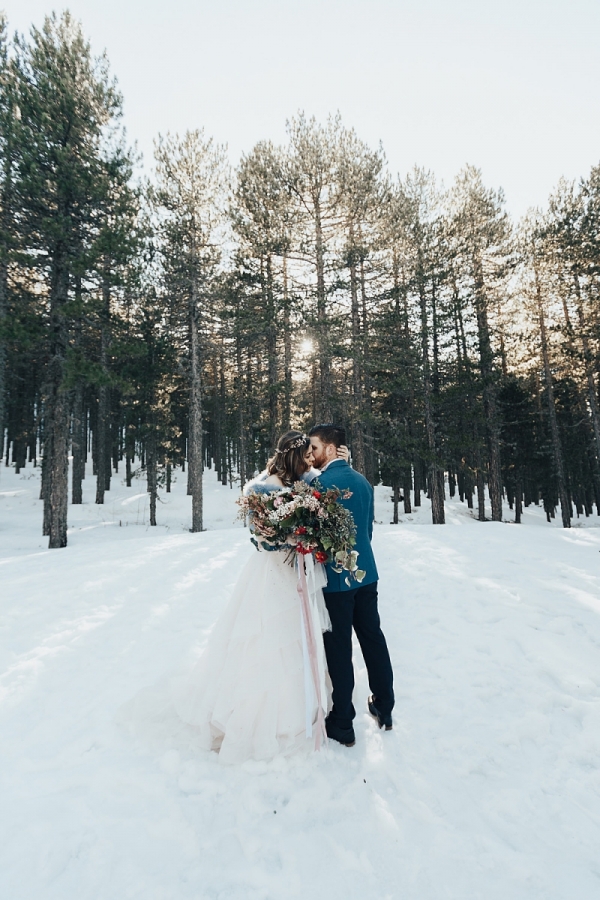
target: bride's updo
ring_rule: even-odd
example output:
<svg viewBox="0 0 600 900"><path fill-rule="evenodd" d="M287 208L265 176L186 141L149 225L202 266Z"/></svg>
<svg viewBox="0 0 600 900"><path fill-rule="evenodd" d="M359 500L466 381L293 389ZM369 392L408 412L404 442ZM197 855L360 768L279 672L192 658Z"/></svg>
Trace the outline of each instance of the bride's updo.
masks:
<svg viewBox="0 0 600 900"><path fill-rule="evenodd" d="M305 457L310 445L309 437L298 431L293 430L282 435L278 442L276 451L267 464L267 474L277 476L286 486L291 485L305 474L308 469Z"/></svg>

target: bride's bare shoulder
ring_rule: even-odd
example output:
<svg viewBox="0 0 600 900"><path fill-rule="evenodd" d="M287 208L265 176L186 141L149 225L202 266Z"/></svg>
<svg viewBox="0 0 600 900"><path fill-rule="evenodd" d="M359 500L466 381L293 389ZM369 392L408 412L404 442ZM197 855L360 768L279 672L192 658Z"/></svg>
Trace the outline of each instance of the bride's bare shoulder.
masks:
<svg viewBox="0 0 600 900"><path fill-rule="evenodd" d="M269 475L263 482L263 484L276 486L280 487L284 487L283 483L278 476L274 475Z"/></svg>

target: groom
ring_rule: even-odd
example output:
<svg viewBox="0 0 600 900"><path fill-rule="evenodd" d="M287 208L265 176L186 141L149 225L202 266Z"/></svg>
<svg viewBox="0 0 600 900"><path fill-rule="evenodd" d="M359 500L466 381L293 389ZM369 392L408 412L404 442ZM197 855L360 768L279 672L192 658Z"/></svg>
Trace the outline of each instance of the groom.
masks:
<svg viewBox="0 0 600 900"><path fill-rule="evenodd" d="M337 574L327 565L327 585L323 591L333 630L323 634L328 668L333 688L333 707L326 720L326 729L329 737L347 746L354 746L355 735L352 723L356 713L352 701L354 674L352 659L352 631L353 627L359 641L366 666L372 695L368 702L368 710L378 722L380 728L391 729L394 702L392 669L385 638L381 630L377 602L377 585L378 575L371 545L374 511L374 492L368 481L344 460L337 458L337 449L346 443L345 429L332 424L316 425L309 433L315 464L322 471L317 480L326 488L334 487L352 492L350 499L341 501L352 513L357 531L355 550L359 553L358 566L367 572L361 584L351 581L349 587L345 582L346 573Z"/></svg>

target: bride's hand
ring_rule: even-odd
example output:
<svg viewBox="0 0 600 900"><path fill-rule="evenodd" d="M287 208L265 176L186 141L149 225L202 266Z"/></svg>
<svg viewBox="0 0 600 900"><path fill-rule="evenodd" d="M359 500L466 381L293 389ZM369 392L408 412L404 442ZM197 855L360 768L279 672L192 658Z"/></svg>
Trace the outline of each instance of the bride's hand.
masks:
<svg viewBox="0 0 600 900"><path fill-rule="evenodd" d="M349 448L345 445L341 445L337 450L337 458L342 459L347 462L349 461L350 457L350 453Z"/></svg>

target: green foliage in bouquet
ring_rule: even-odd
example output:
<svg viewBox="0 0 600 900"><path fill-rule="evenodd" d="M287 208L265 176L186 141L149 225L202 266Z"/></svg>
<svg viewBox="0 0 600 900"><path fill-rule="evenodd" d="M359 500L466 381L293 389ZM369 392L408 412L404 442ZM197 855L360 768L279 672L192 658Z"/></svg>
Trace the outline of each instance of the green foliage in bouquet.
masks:
<svg viewBox="0 0 600 900"><path fill-rule="evenodd" d="M253 532L252 541L258 549L289 551L291 558L297 553L304 555L314 553L316 563L330 564L336 573L347 572L346 583L350 586L350 579L361 582L365 576L365 571L358 568L358 552L352 549L356 541L356 527L351 513L340 501L351 497L351 492L334 488L325 489L316 481L312 485L299 481L289 488L284 488L266 493L252 491L237 501L240 508L239 518L250 517L250 526Z"/></svg>

